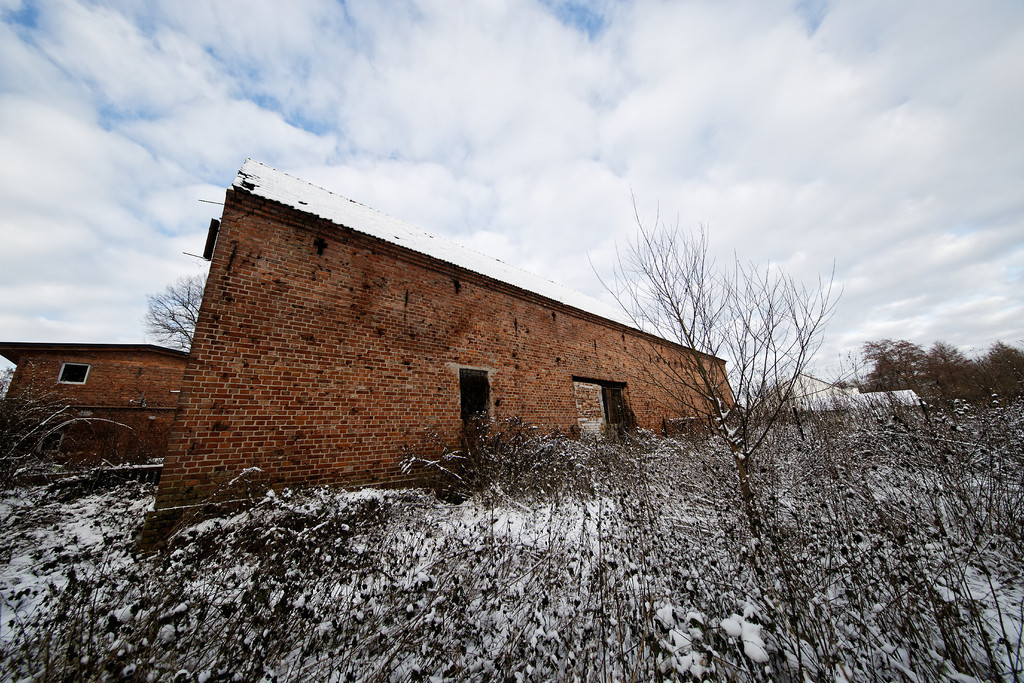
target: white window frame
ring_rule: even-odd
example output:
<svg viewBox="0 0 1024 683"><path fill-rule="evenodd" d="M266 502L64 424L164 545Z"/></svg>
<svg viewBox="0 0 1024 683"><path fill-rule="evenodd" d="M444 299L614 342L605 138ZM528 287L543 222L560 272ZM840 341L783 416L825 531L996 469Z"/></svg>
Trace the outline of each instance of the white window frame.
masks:
<svg viewBox="0 0 1024 683"><path fill-rule="evenodd" d="M64 384L83 385L87 382L88 376L91 370L91 365L89 364L72 362L64 362L62 364L60 372L58 376L58 383ZM86 369L84 378L80 381L72 381L61 379L64 377L65 369L68 365L75 366L84 366Z"/></svg>

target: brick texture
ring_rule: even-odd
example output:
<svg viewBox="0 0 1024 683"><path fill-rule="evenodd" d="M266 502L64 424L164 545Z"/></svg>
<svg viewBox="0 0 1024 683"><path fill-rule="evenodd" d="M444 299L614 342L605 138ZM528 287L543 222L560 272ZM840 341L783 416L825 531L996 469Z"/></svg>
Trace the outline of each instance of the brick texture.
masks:
<svg viewBox="0 0 1024 683"><path fill-rule="evenodd" d="M551 429L578 433L580 420L574 377L625 383L626 400L640 428L660 429L666 416L676 417L654 386L647 386L641 362L649 358L648 344L661 344L666 355L686 351L604 319L236 189L228 190L221 226L157 500L158 511L199 503L245 468L258 467L269 481L287 484L361 484L402 482L407 477L399 467L406 449L420 449L428 432L457 443L461 427L459 369L470 368L488 370L491 416L499 420L514 417Z"/></svg>

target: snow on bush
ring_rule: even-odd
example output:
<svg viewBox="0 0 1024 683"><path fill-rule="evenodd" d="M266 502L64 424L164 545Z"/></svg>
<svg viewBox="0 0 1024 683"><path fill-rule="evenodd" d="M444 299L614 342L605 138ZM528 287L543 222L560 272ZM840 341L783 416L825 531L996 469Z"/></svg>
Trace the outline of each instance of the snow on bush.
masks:
<svg viewBox="0 0 1024 683"><path fill-rule="evenodd" d="M444 502L426 490L261 490L255 478L243 485L255 492L247 508L183 525L159 555L139 556L133 543L153 491L144 484L72 495L41 488L12 489L0 501L0 679L252 681L843 680L912 681L1021 680L1024 534L1024 413L1020 405L931 417L860 415L806 417L803 441L794 427L779 430L754 477L761 533L752 538L728 455L703 440L675 441L646 435L614 443L569 441L510 424L483 437L453 475L463 503Z"/></svg>

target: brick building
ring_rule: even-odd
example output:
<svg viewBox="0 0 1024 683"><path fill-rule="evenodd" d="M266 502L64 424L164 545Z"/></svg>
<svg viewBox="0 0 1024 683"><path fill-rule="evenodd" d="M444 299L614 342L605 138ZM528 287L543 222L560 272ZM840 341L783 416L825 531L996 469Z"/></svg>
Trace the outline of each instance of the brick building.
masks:
<svg viewBox="0 0 1024 683"><path fill-rule="evenodd" d="M53 436L47 443L67 462L138 462L165 455L188 353L147 344L96 344L0 343L0 354L16 365L7 396L12 399L31 398L48 402L56 407L69 406L68 417L92 418L73 422Z"/></svg>
<svg viewBox="0 0 1024 683"><path fill-rule="evenodd" d="M426 431L457 443L464 420L479 412L497 420L513 417L554 430L597 433L623 423L660 430L667 420L681 415L646 379L645 362L691 351L631 328L614 309L556 284L438 238L370 209L249 159L227 192L219 230L207 244L212 263L157 500L158 512L198 502L243 469L256 466L272 480L284 483L355 484L401 481L403 450L422 447Z"/></svg>

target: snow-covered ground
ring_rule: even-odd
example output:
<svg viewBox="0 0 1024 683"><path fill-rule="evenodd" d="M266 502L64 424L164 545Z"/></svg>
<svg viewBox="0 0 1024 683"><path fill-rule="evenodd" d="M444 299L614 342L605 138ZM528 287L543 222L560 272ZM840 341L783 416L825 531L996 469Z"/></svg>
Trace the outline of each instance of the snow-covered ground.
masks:
<svg viewBox="0 0 1024 683"><path fill-rule="evenodd" d="M443 502L426 490L266 490L245 510L186 524L159 555L139 555L134 540L153 495L150 485L131 484L92 493L21 487L0 495L0 679L267 681L643 680L1014 681L1023 677L1021 625L1024 620L1021 415L1008 409L993 415L960 415L914 426L905 421L805 424L806 442L787 429L760 457L756 471L762 529L755 540L741 508L728 458L711 444L647 438L621 446L575 443L558 449L533 437L519 447L570 461L558 474L574 481L546 495L516 496L508 481L495 481L460 505Z"/></svg>

